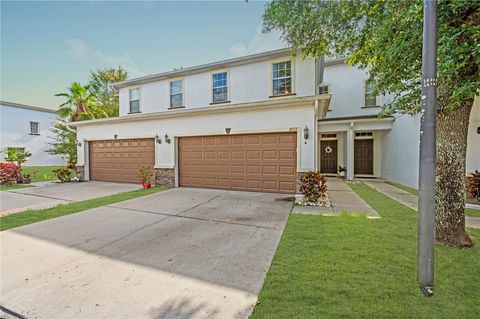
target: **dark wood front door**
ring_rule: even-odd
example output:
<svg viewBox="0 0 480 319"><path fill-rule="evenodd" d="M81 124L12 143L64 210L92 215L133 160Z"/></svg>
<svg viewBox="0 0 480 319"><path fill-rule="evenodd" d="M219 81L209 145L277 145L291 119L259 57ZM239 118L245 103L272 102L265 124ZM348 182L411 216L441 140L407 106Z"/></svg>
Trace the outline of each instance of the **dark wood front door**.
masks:
<svg viewBox="0 0 480 319"><path fill-rule="evenodd" d="M373 139L357 139L354 143L354 174L365 175L373 175Z"/></svg>
<svg viewBox="0 0 480 319"><path fill-rule="evenodd" d="M337 140L321 140L321 173L328 174L337 174Z"/></svg>

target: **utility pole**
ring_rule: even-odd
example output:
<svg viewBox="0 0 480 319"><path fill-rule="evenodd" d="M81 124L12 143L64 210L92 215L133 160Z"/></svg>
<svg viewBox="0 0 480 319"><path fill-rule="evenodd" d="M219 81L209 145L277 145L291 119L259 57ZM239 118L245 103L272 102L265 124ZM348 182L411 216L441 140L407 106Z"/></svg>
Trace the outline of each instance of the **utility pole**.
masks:
<svg viewBox="0 0 480 319"><path fill-rule="evenodd" d="M424 0L423 44L422 59L422 110L420 134L419 182L418 219L418 235L417 278L421 291L427 296L433 296L434 280L434 259L435 237L435 188L436 166L436 108L437 86L436 80L437 48L437 0Z"/></svg>

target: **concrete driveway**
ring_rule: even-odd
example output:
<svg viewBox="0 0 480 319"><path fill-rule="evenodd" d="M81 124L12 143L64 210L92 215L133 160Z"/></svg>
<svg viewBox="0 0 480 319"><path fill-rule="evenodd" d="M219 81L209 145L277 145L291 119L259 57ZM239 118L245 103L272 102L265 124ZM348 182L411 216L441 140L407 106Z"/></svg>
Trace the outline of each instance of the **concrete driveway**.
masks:
<svg viewBox="0 0 480 319"><path fill-rule="evenodd" d="M132 190L139 189L139 185L133 184L92 181L93 182L84 182L80 183L76 182L68 183L54 183L43 186L28 188L9 190L0 192L0 216L6 215L23 211L29 209L40 209L52 207L61 204L106 196Z"/></svg>
<svg viewBox="0 0 480 319"><path fill-rule="evenodd" d="M6 231L1 233L1 302L3 306L27 317L50 318L246 318L251 311L273 257L292 206L282 195L198 189L179 188L116 204Z"/></svg>

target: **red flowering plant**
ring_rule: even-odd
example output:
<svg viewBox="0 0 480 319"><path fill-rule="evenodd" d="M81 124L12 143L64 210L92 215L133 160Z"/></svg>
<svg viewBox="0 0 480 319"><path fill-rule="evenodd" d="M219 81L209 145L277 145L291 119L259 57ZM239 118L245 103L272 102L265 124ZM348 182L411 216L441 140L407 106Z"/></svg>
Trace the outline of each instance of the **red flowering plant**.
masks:
<svg viewBox="0 0 480 319"><path fill-rule="evenodd" d="M57 177L62 183L65 182L69 182L71 181L73 177L73 170L67 167L63 167L65 168L61 168L53 170L54 173L56 173Z"/></svg>
<svg viewBox="0 0 480 319"><path fill-rule="evenodd" d="M303 175L300 179L300 186L299 191L305 196L298 203L302 205L317 206L321 205L324 206L329 206L328 198L326 193L327 191L327 177L319 172L309 171Z"/></svg>
<svg viewBox="0 0 480 319"><path fill-rule="evenodd" d="M5 185L3 184L9 185L14 183L18 180L22 178L21 171L21 166L16 164L17 163L10 162L8 163L0 163L0 184Z"/></svg>
<svg viewBox="0 0 480 319"><path fill-rule="evenodd" d="M476 200L480 202L480 172L476 169L475 172L471 174L473 175L467 177L467 192L470 198L476 199Z"/></svg>

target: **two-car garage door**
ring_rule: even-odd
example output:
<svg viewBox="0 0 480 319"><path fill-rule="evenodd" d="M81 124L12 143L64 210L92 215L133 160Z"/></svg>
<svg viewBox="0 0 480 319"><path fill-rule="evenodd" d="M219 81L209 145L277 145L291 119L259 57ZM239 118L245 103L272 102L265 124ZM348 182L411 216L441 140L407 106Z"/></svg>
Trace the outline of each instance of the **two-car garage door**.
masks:
<svg viewBox="0 0 480 319"><path fill-rule="evenodd" d="M294 194L296 187L296 133L279 133L209 136L189 137L181 137L178 144L179 154L179 182L180 186L223 189Z"/></svg>

